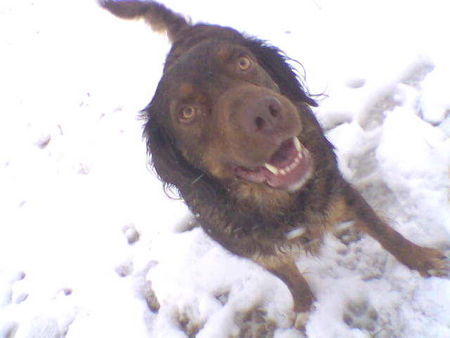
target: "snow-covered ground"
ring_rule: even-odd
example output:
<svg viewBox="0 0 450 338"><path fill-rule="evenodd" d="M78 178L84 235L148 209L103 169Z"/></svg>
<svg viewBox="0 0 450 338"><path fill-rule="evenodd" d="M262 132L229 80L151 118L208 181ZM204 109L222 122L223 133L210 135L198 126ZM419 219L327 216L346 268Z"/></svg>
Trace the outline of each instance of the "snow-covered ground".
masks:
<svg viewBox="0 0 450 338"><path fill-rule="evenodd" d="M282 282L248 261L232 256L206 236L200 228L189 226L189 214L182 202L168 199L148 166L137 112L151 100L169 46L164 36L157 35L141 22L122 21L99 8L94 0L74 1L48 0L4 0L0 1L0 229L0 337L184 337L189 334L204 337L253 336L298 337L302 334L290 327L291 296ZM360 0L244 1L166 0L166 5L199 21L229 25L272 42L305 66L309 91L326 94L316 112L331 141L336 145L342 171L393 226L417 244L450 249L450 49L448 45L450 4L445 1L364 1ZM298 261L319 300L306 328L309 337L450 337L450 281L434 278L424 280L397 262L368 237L345 244L330 236L320 258L309 257Z"/></svg>

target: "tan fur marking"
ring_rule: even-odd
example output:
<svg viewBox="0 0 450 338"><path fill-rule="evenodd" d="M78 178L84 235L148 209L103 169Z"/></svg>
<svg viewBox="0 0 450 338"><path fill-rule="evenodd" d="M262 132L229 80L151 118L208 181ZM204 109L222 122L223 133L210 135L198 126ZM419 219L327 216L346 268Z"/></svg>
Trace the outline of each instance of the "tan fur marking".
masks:
<svg viewBox="0 0 450 338"><path fill-rule="evenodd" d="M185 82L181 84L179 88L179 96L183 98L187 98L192 96L194 93L194 89L193 85L187 82Z"/></svg>

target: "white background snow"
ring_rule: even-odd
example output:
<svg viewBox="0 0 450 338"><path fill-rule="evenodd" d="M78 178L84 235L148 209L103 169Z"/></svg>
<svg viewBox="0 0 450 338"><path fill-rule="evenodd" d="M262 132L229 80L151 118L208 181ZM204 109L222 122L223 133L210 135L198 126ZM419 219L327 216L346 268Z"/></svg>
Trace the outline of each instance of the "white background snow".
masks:
<svg viewBox="0 0 450 338"><path fill-rule="evenodd" d="M274 327L275 337L301 337L301 333L289 327L292 302L287 288L278 279L251 263L233 256L206 237L200 228L182 232L190 215L182 202L168 199L149 168L137 113L151 100L169 46L165 37L154 33L142 22L120 20L99 8L94 0L72 1L42 0L1 0L0 13L0 337L185 337L187 332L198 331L198 337L226 337L239 334L239 317L257 307ZM356 0L200 1L166 0L165 5L198 21L228 25L270 41L303 64L311 93L326 93L315 111L337 149L342 171L395 228L416 243L446 249L450 247L450 89L449 4L445 1L368 1ZM450 281L436 278L424 279L408 270L366 237L347 246L330 236L321 257L298 260L318 299L306 330L309 337L450 337ZM148 304L155 308L154 296L159 300L159 311L150 311Z"/></svg>

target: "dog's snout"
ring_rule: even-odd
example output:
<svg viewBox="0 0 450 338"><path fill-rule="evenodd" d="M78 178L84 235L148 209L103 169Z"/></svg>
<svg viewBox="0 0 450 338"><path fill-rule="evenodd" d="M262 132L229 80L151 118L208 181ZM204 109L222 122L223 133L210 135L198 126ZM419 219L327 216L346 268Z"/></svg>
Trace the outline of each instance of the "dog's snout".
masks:
<svg viewBox="0 0 450 338"><path fill-rule="evenodd" d="M252 99L245 103L243 105L237 116L241 126L248 132L268 133L269 135L278 126L283 117L283 107L279 100L274 96L264 96Z"/></svg>

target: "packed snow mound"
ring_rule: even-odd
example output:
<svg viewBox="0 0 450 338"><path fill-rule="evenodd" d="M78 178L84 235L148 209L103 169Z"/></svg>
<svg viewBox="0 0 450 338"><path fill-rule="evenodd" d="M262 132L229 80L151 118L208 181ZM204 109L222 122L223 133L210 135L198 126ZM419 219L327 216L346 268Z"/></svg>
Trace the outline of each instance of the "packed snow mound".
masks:
<svg viewBox="0 0 450 338"><path fill-rule="evenodd" d="M2 92L0 120L0 275L0 337L284 337L301 337L305 335L293 328L292 298L286 286L271 274L247 260L231 255L204 233L182 202L169 199L147 165L146 148L141 138L142 122L137 119L138 111L148 103L157 84L168 45L164 37L152 33L143 23L122 21L101 10L95 2L25 1L4 0L0 5L0 29L9 33L1 36L0 88ZM450 76L450 58L443 33L450 31L445 5L437 1L415 2L310 1L296 4L282 0L275 7L261 4L258 16L249 18L255 3L234 1L218 2L211 6L199 1L166 0L167 7L193 16L194 20L229 25L273 42L304 65L311 93L325 92L315 113L335 147L342 172L393 227L417 244L440 248L450 253L450 100L447 83ZM436 278L424 279L399 263L370 238L343 228L340 237L327 236L320 257L302 257L297 262L318 299L305 330L308 337L450 337L450 281Z"/></svg>

